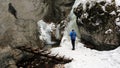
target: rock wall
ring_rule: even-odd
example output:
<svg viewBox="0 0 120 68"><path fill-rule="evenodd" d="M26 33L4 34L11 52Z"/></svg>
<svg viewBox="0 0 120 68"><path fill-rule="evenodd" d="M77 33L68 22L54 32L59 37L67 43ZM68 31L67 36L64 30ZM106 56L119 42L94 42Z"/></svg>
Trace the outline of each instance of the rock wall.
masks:
<svg viewBox="0 0 120 68"><path fill-rule="evenodd" d="M64 19L66 18L70 11L72 6L73 5L75 0L54 0L56 1L52 0L45 0L45 2L47 2L48 7L46 7L50 10L48 10L46 15L45 15L44 19L48 21L59 22Z"/></svg>
<svg viewBox="0 0 120 68"><path fill-rule="evenodd" d="M39 35L38 30L37 22L41 19L43 19L48 22L51 21L56 22L61 20L70 13L69 12L71 8L73 3L74 3L74 0L55 0L57 1L51 0L0 0L0 56L1 54L0 61L0 67L3 68L16 68L15 63L22 58L28 55L26 54L28 53L23 53L23 52L17 49L16 48L16 47L23 46L32 46L36 48L38 47L42 47L43 45L41 40L40 42L38 35ZM13 67L11 67L11 64L5 62L9 61L7 60L11 60ZM7 51L2 51L5 50ZM64 13L61 13L62 12Z"/></svg>
<svg viewBox="0 0 120 68"><path fill-rule="evenodd" d="M98 50L110 50L115 48L119 46L120 44L120 35L119 37L120 33L119 31L120 29L119 25L116 24L116 19L118 18L119 20L119 14L120 12L118 11L119 9L119 7L115 5L115 4L114 0L110 3L106 2L107 1L93 2L95 1L88 2L86 3L86 7L87 8L83 9L83 4L81 4L76 8L74 10L75 15L77 16L77 20L76 20L78 27L80 31L81 36L81 40L85 43L87 43L87 45L92 45L93 47L94 48Z"/></svg>

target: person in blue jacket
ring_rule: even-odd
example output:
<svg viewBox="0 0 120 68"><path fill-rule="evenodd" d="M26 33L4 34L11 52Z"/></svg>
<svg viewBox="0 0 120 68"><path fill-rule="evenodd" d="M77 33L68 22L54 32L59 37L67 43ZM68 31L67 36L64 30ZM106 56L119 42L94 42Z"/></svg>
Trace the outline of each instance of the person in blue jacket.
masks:
<svg viewBox="0 0 120 68"><path fill-rule="evenodd" d="M72 46L72 50L75 50L75 43L76 37L76 33L73 28L72 30L69 35L70 35Z"/></svg>

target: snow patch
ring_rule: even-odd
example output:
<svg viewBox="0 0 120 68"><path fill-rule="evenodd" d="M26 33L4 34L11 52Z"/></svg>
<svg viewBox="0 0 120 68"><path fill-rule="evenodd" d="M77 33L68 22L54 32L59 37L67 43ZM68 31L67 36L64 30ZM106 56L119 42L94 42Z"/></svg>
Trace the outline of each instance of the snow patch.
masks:
<svg viewBox="0 0 120 68"><path fill-rule="evenodd" d="M112 33L112 29L107 29L109 30L105 31L105 35L106 34Z"/></svg>
<svg viewBox="0 0 120 68"><path fill-rule="evenodd" d="M106 12L105 7L106 6L102 6L103 11Z"/></svg>
<svg viewBox="0 0 120 68"><path fill-rule="evenodd" d="M120 18L120 13L118 15Z"/></svg>
<svg viewBox="0 0 120 68"><path fill-rule="evenodd" d="M114 15L116 15L116 13L117 12L113 11L109 14Z"/></svg>
<svg viewBox="0 0 120 68"><path fill-rule="evenodd" d="M120 12L120 8L119 10L116 11L119 12Z"/></svg>
<svg viewBox="0 0 120 68"><path fill-rule="evenodd" d="M116 18L116 25L119 26L120 26L120 18Z"/></svg>

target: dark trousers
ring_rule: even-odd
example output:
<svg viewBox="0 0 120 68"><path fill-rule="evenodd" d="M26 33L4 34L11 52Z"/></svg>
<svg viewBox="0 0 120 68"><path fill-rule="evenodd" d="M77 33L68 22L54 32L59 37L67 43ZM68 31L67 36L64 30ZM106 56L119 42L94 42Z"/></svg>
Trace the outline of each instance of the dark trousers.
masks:
<svg viewBox="0 0 120 68"><path fill-rule="evenodd" d="M72 50L75 50L75 40L71 40L72 46Z"/></svg>

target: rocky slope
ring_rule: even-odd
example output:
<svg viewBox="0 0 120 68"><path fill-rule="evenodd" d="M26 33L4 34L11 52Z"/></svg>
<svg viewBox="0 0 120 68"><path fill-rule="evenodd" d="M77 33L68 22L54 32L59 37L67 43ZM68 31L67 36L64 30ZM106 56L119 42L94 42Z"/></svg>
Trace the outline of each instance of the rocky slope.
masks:
<svg viewBox="0 0 120 68"><path fill-rule="evenodd" d="M71 8L74 1L75 0L55 0L57 1L49 0L0 0L0 56L1 54L0 61L0 67L3 68L17 68L15 64L16 64L17 61L24 57L28 55L28 53L25 53L17 49L16 48L16 47L23 46L32 46L36 48L38 47L42 47L43 45L41 40L40 42L38 35L39 35L37 26L37 22L41 19L43 19L48 22L52 21L55 22L59 21L63 19L68 15Z"/></svg>

